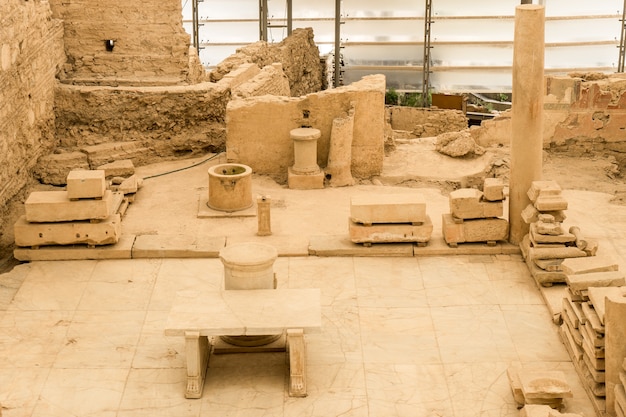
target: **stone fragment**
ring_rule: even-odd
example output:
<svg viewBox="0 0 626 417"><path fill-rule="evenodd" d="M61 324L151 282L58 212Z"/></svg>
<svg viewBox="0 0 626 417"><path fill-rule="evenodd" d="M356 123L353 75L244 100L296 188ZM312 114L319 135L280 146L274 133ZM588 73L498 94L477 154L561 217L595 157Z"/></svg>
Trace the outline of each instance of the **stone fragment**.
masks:
<svg viewBox="0 0 626 417"><path fill-rule="evenodd" d="M579 227L575 226L571 226L569 229L569 233L573 234L576 238L576 245L579 249L584 250L586 249L587 245L587 241L583 236L581 232Z"/></svg>
<svg viewBox="0 0 626 417"><path fill-rule="evenodd" d="M36 247L54 245L63 245L86 244L90 246L101 245L107 245L117 243L121 235L121 219L119 214L115 214L102 221L94 223L89 221L59 222L51 223L31 223L26 221L26 216L21 216L14 225L15 245L22 247Z"/></svg>
<svg viewBox="0 0 626 417"><path fill-rule="evenodd" d="M529 257L534 260L535 259L562 259L569 258L586 257L585 252L580 250L575 247L540 248L531 247L529 250Z"/></svg>
<svg viewBox="0 0 626 417"><path fill-rule="evenodd" d="M68 198L67 191L36 191L31 193L25 203L25 213L27 222L55 222L106 219L113 213L114 196L110 190L106 190L103 198L99 200L91 199L85 199L72 201Z"/></svg>
<svg viewBox="0 0 626 417"><path fill-rule="evenodd" d="M564 233L562 228L560 224L553 221L551 222L545 222L540 220L535 223L535 230L538 234L556 236L561 235ZM553 216L549 216L552 218L553 220Z"/></svg>
<svg viewBox="0 0 626 417"><path fill-rule="evenodd" d="M561 196L553 196L549 195L547 196L539 195L534 203L536 209L542 212L547 211L551 211L566 210L568 206L568 202Z"/></svg>
<svg viewBox="0 0 626 417"><path fill-rule="evenodd" d="M460 219L477 219L484 218L499 217L503 215L503 205L502 201L492 202L482 200L483 194L480 190L469 188L463 188L450 193L449 199L450 211L453 216Z"/></svg>
<svg viewBox="0 0 626 417"><path fill-rule="evenodd" d="M607 298L620 299L624 299L626 296L626 288L618 287L589 287L588 292L589 299L593 306L593 308L602 326L605 326L605 314L606 304L605 302ZM604 329L594 325L594 330L604 332Z"/></svg>
<svg viewBox="0 0 626 417"><path fill-rule="evenodd" d="M67 178L70 171L77 169L86 170L90 169L89 161L86 154L77 151L75 152L67 152L56 154L45 155L38 159L38 163L34 171L34 176L42 183L60 186L66 184Z"/></svg>
<svg viewBox="0 0 626 417"><path fill-rule="evenodd" d="M468 130L464 130L459 132L448 132L438 135L435 145L435 149L442 154L453 157L476 156L484 154L485 150L475 142Z"/></svg>
<svg viewBox="0 0 626 417"><path fill-rule="evenodd" d="M72 200L76 199L91 198L103 198L106 188L105 172L101 170L71 170L67 177L67 187L66 187L68 198Z"/></svg>
<svg viewBox="0 0 626 417"><path fill-rule="evenodd" d="M354 102L352 106L345 117L340 117L333 119L331 133L328 156L328 162L325 171L325 176L329 181L329 185L333 187L349 186L354 185L354 180L351 173L352 153L352 148L354 125Z"/></svg>
<svg viewBox="0 0 626 417"><path fill-rule="evenodd" d="M551 234L543 234L539 232L540 226L538 222L530 224L530 235L531 239L534 243L545 244L551 244L555 243L562 244L566 244L575 242L575 236L568 233L564 233L555 235Z"/></svg>
<svg viewBox="0 0 626 417"><path fill-rule="evenodd" d="M427 215L425 222L419 225L415 225L402 223L387 223L383 224L379 223L368 226L350 221L349 224L349 232L351 241L355 243L398 243L403 242L426 243L430 240L432 234L433 226L432 222Z"/></svg>
<svg viewBox="0 0 626 417"><path fill-rule="evenodd" d="M537 220L538 222L547 223L557 223L554 216L551 214L544 213L540 213Z"/></svg>
<svg viewBox="0 0 626 417"><path fill-rule="evenodd" d="M578 292L586 290L590 287L616 287L626 285L624 273L620 271L606 271L604 272L596 272L580 274L566 274L566 282L573 291Z"/></svg>
<svg viewBox="0 0 626 417"><path fill-rule="evenodd" d="M533 262L541 269L547 271L562 271L561 264L563 260L561 259L534 259Z"/></svg>
<svg viewBox="0 0 626 417"><path fill-rule="evenodd" d="M509 224L507 220L499 218L475 219L465 220L459 223L455 220L451 214L445 213L442 216L442 230L445 242L451 245L467 242L483 242L494 243L499 241L508 240Z"/></svg>
<svg viewBox="0 0 626 417"><path fill-rule="evenodd" d="M533 181L530 188L527 192L527 194L531 202L535 203L539 196L560 196L562 193L562 189L556 181L550 180L544 180L542 181Z"/></svg>
<svg viewBox="0 0 626 417"><path fill-rule="evenodd" d="M585 239L586 243L584 250L588 257L589 256L596 256L599 245L598 241L594 239L587 239L589 238Z"/></svg>
<svg viewBox="0 0 626 417"><path fill-rule="evenodd" d="M515 401L518 405L522 406L525 404L525 400L524 395L522 389L521 382L519 378L519 370L511 367L507 369L507 375L508 379L512 392Z"/></svg>
<svg viewBox="0 0 626 417"><path fill-rule="evenodd" d="M560 371L528 371L522 370L518 373L525 399L544 399L571 398L573 395L570 387L566 380L564 373Z"/></svg>
<svg viewBox="0 0 626 417"><path fill-rule="evenodd" d="M612 259L604 256L593 256L589 257L574 259L567 259L563 262L562 267L564 272L569 275L580 274L586 274L594 272L612 271L616 271L619 269L619 265Z"/></svg>
<svg viewBox="0 0 626 417"><path fill-rule="evenodd" d="M135 172L135 168L132 160L128 159L118 160L98 166L97 169L100 170L104 170L106 178L109 178L119 176L124 177L128 177L132 176Z"/></svg>
<svg viewBox="0 0 626 417"><path fill-rule="evenodd" d="M356 223L360 223L368 225L379 223L421 223L425 222L427 218L426 211L426 204L422 195L417 193L410 194L379 194L353 197L351 200L350 213L351 220Z"/></svg>
<svg viewBox="0 0 626 417"><path fill-rule="evenodd" d="M136 175L132 175L127 178L117 187L117 191L118 191L124 194L133 194L137 192L139 187L139 183L138 179Z"/></svg>
<svg viewBox="0 0 626 417"><path fill-rule="evenodd" d="M87 154L90 166L93 168L116 161L125 160L130 160L139 165L153 157L153 152L149 149L145 147L139 142L132 141L130 142L111 142L88 146L81 148L81 152ZM132 175L134 171L127 175L121 174L124 176ZM110 175L107 172L107 177Z"/></svg>
<svg viewBox="0 0 626 417"><path fill-rule="evenodd" d="M485 178L483 186L483 196L485 200L490 201L499 201L504 200L504 186L503 182L501 178Z"/></svg>
<svg viewBox="0 0 626 417"><path fill-rule="evenodd" d="M544 214L548 214L552 216L556 222L562 222L567 218L564 212L560 210L558 211L550 211L541 213L537 210L533 204L529 204L521 213L521 216L525 223L529 224L535 222L539 221L539 215Z"/></svg>

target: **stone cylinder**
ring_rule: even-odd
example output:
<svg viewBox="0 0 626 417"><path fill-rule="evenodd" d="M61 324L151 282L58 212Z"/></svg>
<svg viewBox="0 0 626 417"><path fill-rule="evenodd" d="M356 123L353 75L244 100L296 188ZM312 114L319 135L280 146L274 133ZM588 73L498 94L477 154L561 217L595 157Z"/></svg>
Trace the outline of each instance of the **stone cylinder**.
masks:
<svg viewBox="0 0 626 417"><path fill-rule="evenodd" d="M265 195L257 197L257 214L258 224L257 235L262 236L268 236L272 234L271 227L271 214L270 210L271 202L271 197Z"/></svg>
<svg viewBox="0 0 626 417"><path fill-rule="evenodd" d="M225 247L220 251L219 256L224 266L224 287L226 290L257 289L274 289L275 285L273 265L278 255L276 249L269 245L254 243L242 243Z"/></svg>
<svg viewBox="0 0 626 417"><path fill-rule="evenodd" d="M290 136L293 141L294 147L294 164L291 171L297 174L306 174L317 173L320 169L317 163L317 141L320 137L321 133L318 129L310 128L298 128L290 131Z"/></svg>
<svg viewBox="0 0 626 417"><path fill-rule="evenodd" d="M232 163L226 163L213 166L209 168L208 173L209 179L208 200L207 205L211 208L215 210L230 212L247 209L253 205L251 176L252 170L249 166Z"/></svg>
<svg viewBox="0 0 626 417"><path fill-rule="evenodd" d="M352 148L354 121L354 107L352 107L347 116L343 118L335 118L332 125L329 151L328 162L325 170L326 176L329 180L330 186L337 187L354 185L354 180L351 173L352 152Z"/></svg>
<svg viewBox="0 0 626 417"><path fill-rule="evenodd" d="M512 102L512 121L510 187L509 201L510 241L515 244L520 243L529 230L529 225L524 222L521 216L522 212L530 202L527 193L533 181L541 180L542 170L543 129L545 22L545 6L527 4L516 6L513 63Z"/></svg>

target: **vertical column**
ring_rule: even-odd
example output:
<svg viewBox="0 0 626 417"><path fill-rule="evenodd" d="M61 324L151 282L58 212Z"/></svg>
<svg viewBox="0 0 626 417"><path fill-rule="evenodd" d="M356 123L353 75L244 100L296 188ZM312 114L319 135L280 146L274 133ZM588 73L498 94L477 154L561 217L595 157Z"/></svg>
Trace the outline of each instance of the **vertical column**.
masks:
<svg viewBox="0 0 626 417"><path fill-rule="evenodd" d="M257 210L258 226L257 235L262 236L268 236L272 234L271 227L271 215L270 211L271 197L268 195L257 196Z"/></svg>
<svg viewBox="0 0 626 417"><path fill-rule="evenodd" d="M543 139L543 108L544 86L545 6L527 4L516 7L515 24L513 66L511 162L509 210L510 230L510 242L517 244L521 242L530 227L521 219L521 212L530 202L527 194L532 182L541 179Z"/></svg>

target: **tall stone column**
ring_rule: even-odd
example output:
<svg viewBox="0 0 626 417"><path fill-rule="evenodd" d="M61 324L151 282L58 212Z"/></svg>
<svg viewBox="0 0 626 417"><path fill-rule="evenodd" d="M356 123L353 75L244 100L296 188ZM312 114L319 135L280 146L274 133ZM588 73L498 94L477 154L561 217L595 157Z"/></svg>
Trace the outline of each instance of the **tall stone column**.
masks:
<svg viewBox="0 0 626 417"><path fill-rule="evenodd" d="M541 179L542 169L544 77L545 21L545 8L541 5L524 4L516 7L513 64L511 162L509 208L510 232L510 243L519 244L530 227L521 219L521 212L530 202L527 192L532 182Z"/></svg>

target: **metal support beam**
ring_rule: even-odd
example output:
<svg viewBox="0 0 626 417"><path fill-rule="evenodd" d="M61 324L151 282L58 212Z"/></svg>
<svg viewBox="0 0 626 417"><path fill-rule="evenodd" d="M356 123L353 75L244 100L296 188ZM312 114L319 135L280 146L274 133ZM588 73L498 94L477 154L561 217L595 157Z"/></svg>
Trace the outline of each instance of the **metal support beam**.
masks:
<svg viewBox="0 0 626 417"><path fill-rule="evenodd" d="M622 13L621 26L621 34L619 48L619 52L618 67L617 72L624 72L625 61L626 51L626 44L625 46L626 40L626 0L624 0L624 4Z"/></svg>
<svg viewBox="0 0 626 417"><path fill-rule="evenodd" d="M287 36L290 36L292 32L292 20L293 22L292 12L293 8L292 7L292 0L287 0Z"/></svg>
<svg viewBox="0 0 626 417"><path fill-rule="evenodd" d="M334 56L334 87L340 86L341 70L341 0L335 0L335 33Z"/></svg>
<svg viewBox="0 0 626 417"><path fill-rule="evenodd" d="M200 49L199 46L199 27L198 4L198 0L192 0L192 43L198 54Z"/></svg>
<svg viewBox="0 0 626 417"><path fill-rule="evenodd" d="M267 41L268 39L268 31L267 33L268 25L268 11L267 0L259 0L259 14L260 36L260 40Z"/></svg>
<svg viewBox="0 0 626 417"><path fill-rule="evenodd" d="M430 55L431 45L431 26L432 0L425 0L425 12L424 35L423 71L422 84L422 107L430 107L429 90L430 78L430 63L431 59Z"/></svg>

